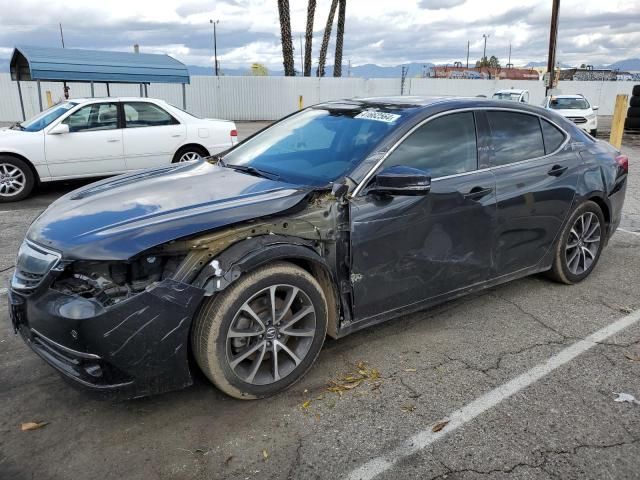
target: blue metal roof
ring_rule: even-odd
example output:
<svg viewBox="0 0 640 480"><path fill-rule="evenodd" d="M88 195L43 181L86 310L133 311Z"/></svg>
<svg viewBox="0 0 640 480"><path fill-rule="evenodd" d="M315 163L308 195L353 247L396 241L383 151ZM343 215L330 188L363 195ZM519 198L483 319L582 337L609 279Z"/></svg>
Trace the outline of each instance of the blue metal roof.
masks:
<svg viewBox="0 0 640 480"><path fill-rule="evenodd" d="M31 80L130 83L191 83L186 65L167 55L105 51L64 48L57 48L26 46L17 46L14 50L10 64L12 79Z"/></svg>

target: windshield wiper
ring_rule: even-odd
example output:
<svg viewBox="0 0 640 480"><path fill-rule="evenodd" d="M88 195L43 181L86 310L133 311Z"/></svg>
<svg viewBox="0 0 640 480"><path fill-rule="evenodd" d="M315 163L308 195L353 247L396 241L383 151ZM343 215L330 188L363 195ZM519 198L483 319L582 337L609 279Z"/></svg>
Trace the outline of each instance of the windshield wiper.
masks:
<svg viewBox="0 0 640 480"><path fill-rule="evenodd" d="M252 175L273 180L277 180L281 177L274 173L270 172L250 166L239 165L227 164L222 161L222 159L219 159L219 164L222 166L239 171Z"/></svg>

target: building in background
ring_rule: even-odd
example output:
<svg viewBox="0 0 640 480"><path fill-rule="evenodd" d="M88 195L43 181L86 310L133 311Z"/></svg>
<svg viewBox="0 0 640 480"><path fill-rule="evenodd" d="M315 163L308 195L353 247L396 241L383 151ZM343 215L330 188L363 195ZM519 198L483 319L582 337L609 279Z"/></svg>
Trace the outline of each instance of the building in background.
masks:
<svg viewBox="0 0 640 480"><path fill-rule="evenodd" d="M459 66L434 66L429 69L428 76L430 78L470 79L496 79L519 80L540 80L539 74L535 69L529 68L473 67L468 68Z"/></svg>

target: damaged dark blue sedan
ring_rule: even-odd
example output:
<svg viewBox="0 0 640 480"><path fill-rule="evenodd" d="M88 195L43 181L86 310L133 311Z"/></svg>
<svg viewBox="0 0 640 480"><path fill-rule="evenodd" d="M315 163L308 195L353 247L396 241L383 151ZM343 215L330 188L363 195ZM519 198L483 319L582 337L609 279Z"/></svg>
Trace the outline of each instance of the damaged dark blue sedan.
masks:
<svg viewBox="0 0 640 480"><path fill-rule="evenodd" d="M327 335L338 338L356 330L475 291L541 271L567 285L581 281L594 270L603 248L619 224L626 186L628 159L606 143L596 140L553 112L532 106L479 99L398 97L348 100L321 104L291 115L251 137L220 157L107 179L60 197L32 224L19 252L8 298L13 326L38 355L73 383L98 391L134 398L191 385L193 368L198 368L225 393L243 399L261 398L281 391L300 379L314 362Z"/></svg>

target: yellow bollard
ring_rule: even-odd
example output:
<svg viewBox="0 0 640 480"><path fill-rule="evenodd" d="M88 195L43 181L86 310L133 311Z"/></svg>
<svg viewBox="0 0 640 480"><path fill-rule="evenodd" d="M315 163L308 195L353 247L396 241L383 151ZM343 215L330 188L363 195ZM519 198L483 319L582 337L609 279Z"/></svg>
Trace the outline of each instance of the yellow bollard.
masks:
<svg viewBox="0 0 640 480"><path fill-rule="evenodd" d="M46 93L46 99L48 107L54 106L53 105L52 95L51 91L47 90Z"/></svg>
<svg viewBox="0 0 640 480"><path fill-rule="evenodd" d="M303 96L301 95L299 95L298 104L299 110L302 110L303 108Z"/></svg>
<svg viewBox="0 0 640 480"><path fill-rule="evenodd" d="M616 95L616 101L614 111L614 115L612 121L610 137L609 143L619 150L621 146L623 133L625 117L628 104L628 95L622 94Z"/></svg>

